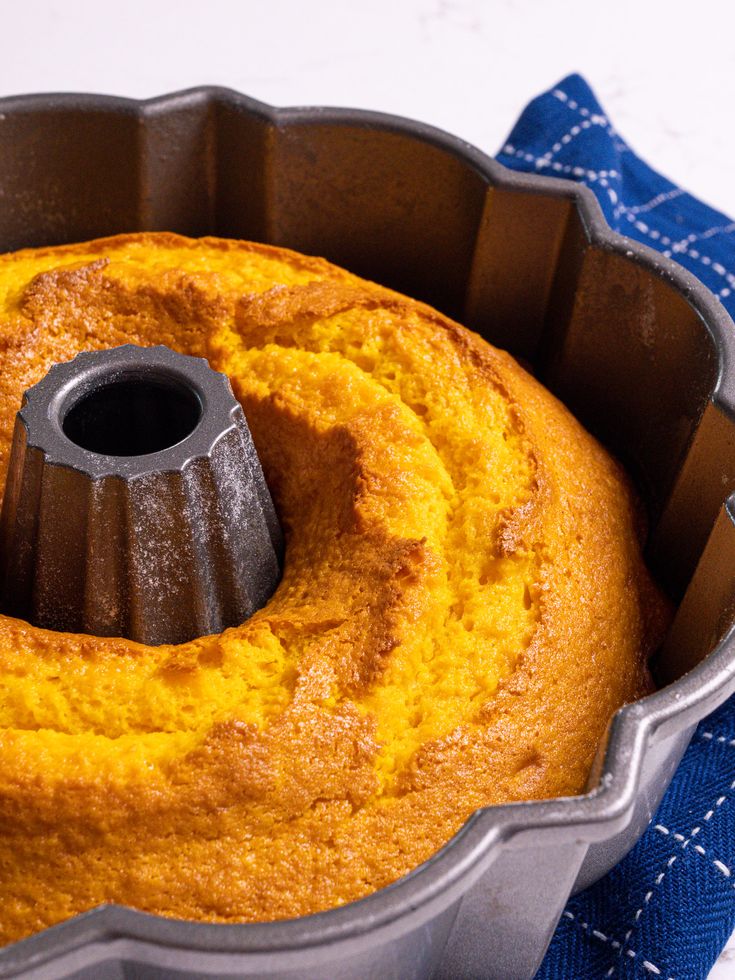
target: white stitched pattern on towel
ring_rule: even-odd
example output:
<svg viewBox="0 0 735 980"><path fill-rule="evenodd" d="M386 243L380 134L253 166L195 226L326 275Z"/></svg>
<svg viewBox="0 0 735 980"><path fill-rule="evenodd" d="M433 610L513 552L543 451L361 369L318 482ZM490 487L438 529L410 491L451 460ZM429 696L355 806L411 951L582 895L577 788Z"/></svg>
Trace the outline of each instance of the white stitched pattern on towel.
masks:
<svg viewBox="0 0 735 980"><path fill-rule="evenodd" d="M732 233L735 229L735 222L728 222L727 224L714 226L703 232L691 233L684 238L673 244L673 251L679 251L682 247L687 247L696 242L710 239L716 235Z"/></svg>
<svg viewBox="0 0 735 980"><path fill-rule="evenodd" d="M728 287L735 288L735 275L727 270L719 263L713 260L709 255L703 254L697 249L691 248L687 245L683 245L680 241L675 249L668 249L661 254L671 259L674 255L686 255L700 262L707 267L712 269L716 274L722 276L728 282ZM716 229L721 231L724 229Z"/></svg>
<svg viewBox="0 0 735 980"><path fill-rule="evenodd" d="M636 959L638 955L633 949L624 947L619 941L614 939L597 929L591 928L590 924L567 910L565 910L562 915L571 921L584 931L602 942L610 944L612 948L627 956L632 959ZM656 975L661 975L661 970L648 960L641 960L642 963L645 968ZM607 971L606 976L614 976L615 964ZM667 980L674 980L670 976Z"/></svg>
<svg viewBox="0 0 735 980"><path fill-rule="evenodd" d="M578 124L574 125L554 143L550 150L543 155L542 159L549 161L574 139L584 131L589 129L594 125L600 126L609 129L605 117L589 115L589 118L584 119Z"/></svg>
<svg viewBox="0 0 735 980"><path fill-rule="evenodd" d="M627 945L642 915L644 909L649 903L655 891L664 879L668 870L677 862L677 855L673 854L667 859L665 869L659 872L654 881L654 886L646 892L642 903L634 916L633 924L625 934L623 942ZM665 836L672 837L680 846L683 851L701 831L701 825L699 824L693 827L688 837L680 833L672 831L659 822L651 829ZM735 779L729 786L728 794L721 795L716 800L713 808L707 811L702 822L708 822L717 810L729 799L728 795L735 787ZM713 864L721 874L730 877L726 872L730 870L727 866L712 859ZM694 849L699 853L705 853L701 845L693 844ZM623 954L622 946L618 955Z"/></svg>
<svg viewBox="0 0 735 980"><path fill-rule="evenodd" d="M636 215L649 212L662 204L672 200L686 193L682 188L675 187L668 191L660 193L646 203L630 207L622 206L621 211L625 209L628 213Z"/></svg>
<svg viewBox="0 0 735 980"><path fill-rule="evenodd" d="M717 736L711 732L700 732L700 737L705 740L710 740L720 744L726 744L732 747L735 747L735 739L730 739L725 736Z"/></svg>
<svg viewBox="0 0 735 980"><path fill-rule="evenodd" d="M702 827L696 826L687 838L680 834L675 834L671 835L682 844L682 848L686 848L700 831ZM718 871L729 879L732 875L731 869L721 861L710 857L709 859ZM657 823L653 829L660 833L670 835L672 832L662 825ZM707 857L707 851L699 844L694 844L693 849L697 854ZM705 820L710 820L714 812L710 809L705 816ZM721 805L725 801L726 797L719 797L717 805Z"/></svg>
<svg viewBox="0 0 735 980"><path fill-rule="evenodd" d="M580 105L577 101L570 97L562 89L554 89L551 94L561 102L568 106L570 110L577 112L582 116L585 121L590 121L597 125L605 126L606 131L613 141L613 146L616 152L621 153L629 152L629 148L614 128L607 117L603 114L592 111L586 107Z"/></svg>
<svg viewBox="0 0 735 980"><path fill-rule="evenodd" d="M595 171L587 168L556 162L549 163L546 159L517 148L511 144L507 144L502 148L502 153L518 157L529 163L533 163L539 170L548 167L556 172L571 175L592 182L602 178L609 178L620 179L620 173L614 170L607 170Z"/></svg>
<svg viewBox="0 0 735 980"><path fill-rule="evenodd" d="M598 120L600 124L607 126L611 126L609 119L603 114L597 113L593 113L588 108L579 105L575 99L569 97L562 89L554 89L552 95L560 101L566 104L572 111L576 111L585 118L589 118Z"/></svg>

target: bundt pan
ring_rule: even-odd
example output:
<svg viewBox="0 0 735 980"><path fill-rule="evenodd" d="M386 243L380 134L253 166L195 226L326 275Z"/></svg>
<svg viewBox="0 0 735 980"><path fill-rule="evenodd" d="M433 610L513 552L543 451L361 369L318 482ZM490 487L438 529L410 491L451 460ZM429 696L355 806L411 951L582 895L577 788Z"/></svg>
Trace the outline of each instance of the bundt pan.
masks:
<svg viewBox="0 0 735 980"><path fill-rule="evenodd" d="M269 242L325 256L359 274L429 302L533 365L537 374L627 465L647 500L651 521L648 560L680 606L657 662L658 692L617 712L584 796L479 810L438 854L402 880L362 900L318 915L275 923L223 925L168 920L120 907L99 908L0 951L0 976L46 978L320 977L339 978L532 978L568 897L606 873L634 844L654 812L698 721L735 691L735 651L732 625L735 596L735 377L733 324L709 292L680 266L608 229L591 192L571 182L512 173L466 143L422 124L373 113L334 109L274 109L227 90L205 87L145 102L93 96L30 96L0 100L0 246L4 249L77 241L124 231L166 229L191 235L214 234Z"/></svg>

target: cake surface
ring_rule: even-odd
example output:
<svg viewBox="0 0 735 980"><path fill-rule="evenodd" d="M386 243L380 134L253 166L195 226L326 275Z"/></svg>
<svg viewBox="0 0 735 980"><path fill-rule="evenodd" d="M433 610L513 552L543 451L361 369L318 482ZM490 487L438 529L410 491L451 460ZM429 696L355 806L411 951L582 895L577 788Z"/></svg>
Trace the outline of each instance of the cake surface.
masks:
<svg viewBox="0 0 735 980"><path fill-rule="evenodd" d="M12 941L102 903L117 902L162 915L232 922L289 918L344 904L394 881L434 854L479 806L583 792L594 754L613 711L651 689L645 661L660 639L668 612L641 559L639 510L623 471L560 403L505 354L429 308L316 259L263 245L150 233L0 256L0 486L4 485L15 415L24 391L77 352L125 344L156 345L207 358L215 370L226 372L243 407L287 538L283 580L269 603L241 626L178 646L148 647L123 639L55 633L0 615L0 943Z"/></svg>

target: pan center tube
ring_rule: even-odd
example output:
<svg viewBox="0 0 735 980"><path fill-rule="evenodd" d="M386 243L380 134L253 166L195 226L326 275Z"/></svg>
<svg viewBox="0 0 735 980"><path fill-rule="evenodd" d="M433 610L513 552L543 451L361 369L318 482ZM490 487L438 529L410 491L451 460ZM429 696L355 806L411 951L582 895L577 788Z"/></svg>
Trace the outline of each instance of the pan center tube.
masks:
<svg viewBox="0 0 735 980"><path fill-rule="evenodd" d="M165 347L143 348L127 345L110 350L80 354L72 361L52 367L43 380L26 392L17 418L0 521L0 611L48 629L128 638L148 644L179 643L239 624L266 603L279 582L283 556L282 533L245 417L225 375L213 371L204 359L178 354Z"/></svg>
<svg viewBox="0 0 735 980"><path fill-rule="evenodd" d="M153 380L142 374L135 377L104 384L84 396L68 410L62 421L62 431L71 441L82 448L98 454L129 457L149 454L171 448L193 433L201 417L202 407L195 391L180 384L159 378Z"/></svg>

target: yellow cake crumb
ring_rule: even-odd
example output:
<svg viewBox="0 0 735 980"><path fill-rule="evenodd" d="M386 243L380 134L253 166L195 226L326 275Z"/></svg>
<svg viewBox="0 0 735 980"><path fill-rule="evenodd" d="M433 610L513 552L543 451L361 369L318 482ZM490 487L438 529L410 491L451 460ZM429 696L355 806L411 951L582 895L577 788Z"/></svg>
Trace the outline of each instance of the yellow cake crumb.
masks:
<svg viewBox="0 0 735 980"><path fill-rule="evenodd" d="M160 914L215 921L267 920L311 913L356 899L399 878L437 851L480 805L582 792L599 739L613 710L650 689L645 660L663 630L667 609L642 563L635 500L620 468L555 399L506 355L429 308L316 259L262 245L149 233L0 256L0 484L4 484L14 419L23 391L82 350L159 344L202 357L229 376L253 434L287 539L283 579L269 603L241 626L179 646L147 647L124 639L53 633L0 615L0 939L10 942L100 903L113 901Z"/></svg>

